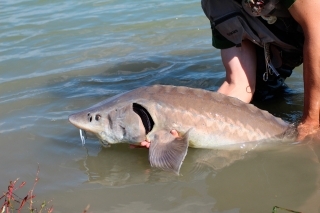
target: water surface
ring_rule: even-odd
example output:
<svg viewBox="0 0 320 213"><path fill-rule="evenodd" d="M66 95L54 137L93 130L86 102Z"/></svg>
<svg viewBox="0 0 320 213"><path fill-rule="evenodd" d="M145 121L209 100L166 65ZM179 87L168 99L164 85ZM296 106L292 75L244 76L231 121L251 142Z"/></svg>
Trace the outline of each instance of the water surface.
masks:
<svg viewBox="0 0 320 213"><path fill-rule="evenodd" d="M88 203L92 212L259 212L270 212L275 205L306 212L319 212L319 165L320 147L316 140L305 144L279 143L226 151L190 149L179 176L150 168L147 149L129 149L127 145L114 146L108 149L102 148L96 138L89 138L82 148L78 132L67 120L69 114L92 105L116 94L145 85L162 84L180 85L215 90L223 82L224 72L219 52L211 46L211 33L209 24L201 9L199 1L101 1L95 0L82 2L76 1L12 1L2 0L0 4L0 131L1 138L0 161L0 189L5 191L9 181L18 178L27 182L26 189L31 188L39 164L40 178L35 190L37 205L45 200L54 206L55 212L82 212ZM258 105L291 123L300 118L303 105L303 86L300 66L287 82L291 89L286 97Z"/></svg>

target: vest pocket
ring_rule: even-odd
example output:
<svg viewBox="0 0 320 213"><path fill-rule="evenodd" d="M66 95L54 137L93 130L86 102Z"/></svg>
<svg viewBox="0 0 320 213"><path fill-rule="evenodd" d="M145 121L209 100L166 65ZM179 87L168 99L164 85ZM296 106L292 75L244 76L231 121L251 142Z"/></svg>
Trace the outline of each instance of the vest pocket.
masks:
<svg viewBox="0 0 320 213"><path fill-rule="evenodd" d="M242 41L246 39L248 39L254 42L259 44L261 43L260 39L254 31L254 30L250 28L246 21L241 15L237 14L231 15L233 14L229 14L229 15L222 17L219 18L214 21L215 25L215 29L224 37L238 46L241 45Z"/></svg>

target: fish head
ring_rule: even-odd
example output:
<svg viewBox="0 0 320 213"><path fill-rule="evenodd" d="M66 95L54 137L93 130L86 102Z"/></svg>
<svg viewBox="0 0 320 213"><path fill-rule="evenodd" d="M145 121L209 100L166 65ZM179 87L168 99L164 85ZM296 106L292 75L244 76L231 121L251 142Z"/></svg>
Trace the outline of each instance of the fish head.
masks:
<svg viewBox="0 0 320 213"><path fill-rule="evenodd" d="M108 105L102 105L94 106L90 108L73 114L69 116L69 120L73 125L82 130L88 132L95 134L99 139L102 145L106 147L110 144L123 143L138 144L146 139L146 130L139 114L135 112L134 108L133 103L127 103L123 104L119 103L112 106Z"/></svg>

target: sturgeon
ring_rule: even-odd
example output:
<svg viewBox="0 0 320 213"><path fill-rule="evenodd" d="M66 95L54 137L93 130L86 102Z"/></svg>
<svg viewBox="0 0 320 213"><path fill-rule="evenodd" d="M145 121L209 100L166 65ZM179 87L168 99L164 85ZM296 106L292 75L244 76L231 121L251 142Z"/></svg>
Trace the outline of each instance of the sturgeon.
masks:
<svg viewBox="0 0 320 213"><path fill-rule="evenodd" d="M256 142L283 139L290 128L288 123L253 105L245 103L235 98L211 91L180 86L155 85L138 88L112 97L89 108L69 116L69 121L80 130L80 136L84 137L81 133L90 132L98 137L102 145L106 147L111 144L126 143L138 145L145 140L150 141L149 154L149 159L151 166L179 173L180 168L187 153L188 147L212 149L227 145L249 142ZM169 131L176 130L180 137L174 137Z"/></svg>

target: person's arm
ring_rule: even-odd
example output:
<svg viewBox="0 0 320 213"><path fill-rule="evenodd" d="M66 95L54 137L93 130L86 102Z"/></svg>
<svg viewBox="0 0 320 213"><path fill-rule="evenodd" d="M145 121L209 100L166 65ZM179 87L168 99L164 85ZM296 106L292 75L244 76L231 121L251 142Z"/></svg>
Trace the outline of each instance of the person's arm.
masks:
<svg viewBox="0 0 320 213"><path fill-rule="evenodd" d="M320 6L320 0L297 0L289 9L290 14L291 13L293 17L301 26L303 30L305 37L303 52L303 68L304 90L304 104L303 117L300 125L298 126L299 140L303 139L306 135L314 133L315 131L319 129L320 91L320 26L319 22Z"/></svg>
<svg viewBox="0 0 320 213"><path fill-rule="evenodd" d="M226 70L226 79L218 90L221 93L230 96L235 97L247 103L249 103L251 100L255 90L256 78L256 54L255 47L253 43L249 41L243 41L241 47L232 47L228 49L221 49L221 58Z"/></svg>

